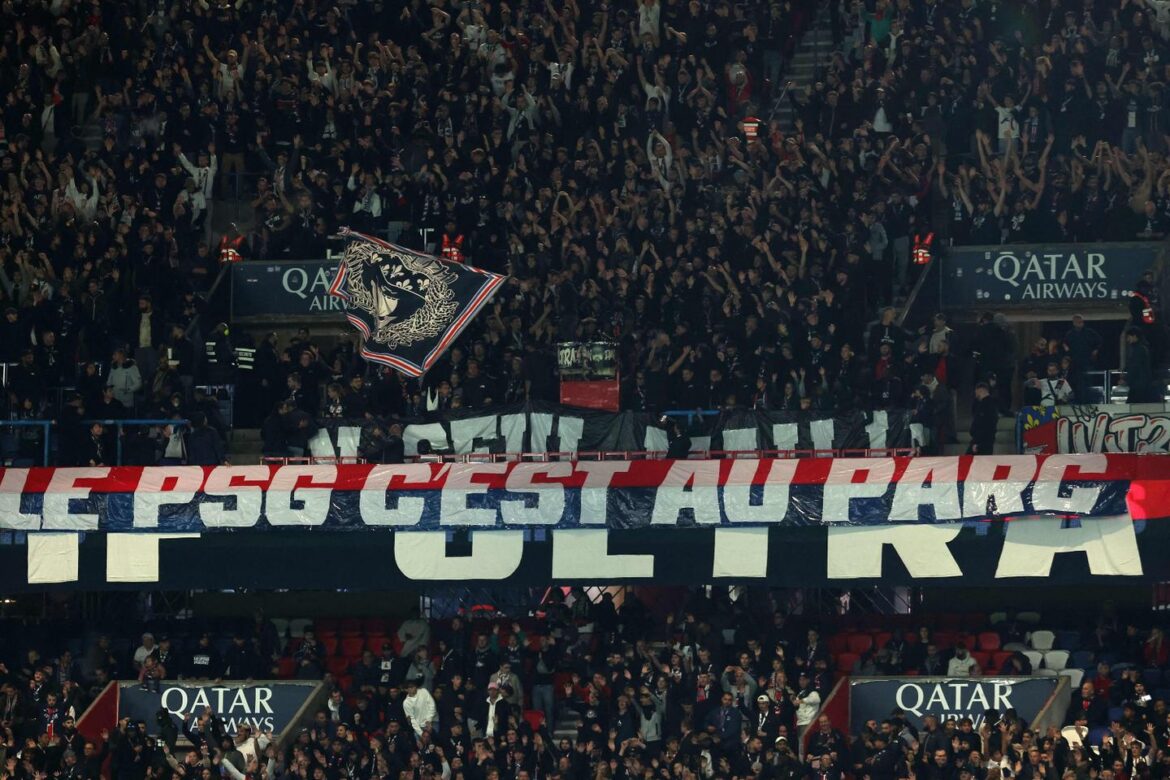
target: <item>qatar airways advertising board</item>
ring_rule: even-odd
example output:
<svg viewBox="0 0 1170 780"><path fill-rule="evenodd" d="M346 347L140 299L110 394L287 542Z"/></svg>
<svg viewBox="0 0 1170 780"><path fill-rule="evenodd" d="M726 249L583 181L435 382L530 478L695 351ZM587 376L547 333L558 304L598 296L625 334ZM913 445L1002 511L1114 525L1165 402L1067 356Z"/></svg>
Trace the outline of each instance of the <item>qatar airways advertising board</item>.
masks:
<svg viewBox="0 0 1170 780"><path fill-rule="evenodd" d="M1156 265L1163 249L1159 243L1120 243L1112 244L1013 245L954 247L949 249L942 263L942 301L946 306L960 308L978 308L1019 305L1026 306L1068 303L1125 305L1132 290L1145 271Z"/></svg>

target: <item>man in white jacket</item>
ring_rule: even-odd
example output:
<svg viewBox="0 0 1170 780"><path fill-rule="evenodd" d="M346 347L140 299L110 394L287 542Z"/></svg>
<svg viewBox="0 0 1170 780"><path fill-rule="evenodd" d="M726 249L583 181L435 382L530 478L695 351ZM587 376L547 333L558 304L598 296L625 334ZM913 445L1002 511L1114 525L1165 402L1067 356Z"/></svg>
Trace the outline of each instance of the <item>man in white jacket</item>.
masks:
<svg viewBox="0 0 1170 780"><path fill-rule="evenodd" d="M436 719L436 706L434 700L429 691L422 687L417 677L406 680L406 696L403 702L403 710L414 731L416 736L420 736L423 732L432 729Z"/></svg>
<svg viewBox="0 0 1170 780"><path fill-rule="evenodd" d="M819 694L813 685L812 680L807 673L802 671L799 676L799 690L791 699L796 708L796 724L803 741L803 735L815 721L820 709L821 699Z"/></svg>
<svg viewBox="0 0 1170 780"><path fill-rule="evenodd" d="M193 164L185 155L178 144L174 145L173 150L179 162L195 182L198 194L202 196L203 208L206 214L204 221L204 229L210 237L212 218L214 182L218 168L218 161L215 144L210 143L206 152L200 151L197 157L197 163Z"/></svg>

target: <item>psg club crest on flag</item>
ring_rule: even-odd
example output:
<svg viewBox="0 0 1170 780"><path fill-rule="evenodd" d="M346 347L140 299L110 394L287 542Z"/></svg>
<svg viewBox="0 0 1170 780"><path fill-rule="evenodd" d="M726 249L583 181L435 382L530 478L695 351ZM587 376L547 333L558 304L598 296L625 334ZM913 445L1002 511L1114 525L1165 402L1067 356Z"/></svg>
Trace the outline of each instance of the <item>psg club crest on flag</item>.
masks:
<svg viewBox="0 0 1170 780"><path fill-rule="evenodd" d="M349 241L329 292L347 303L347 318L363 335L362 356L369 360L388 365L410 376L418 377L428 370L483 307L506 278L464 264L452 263L361 234L344 231Z"/></svg>

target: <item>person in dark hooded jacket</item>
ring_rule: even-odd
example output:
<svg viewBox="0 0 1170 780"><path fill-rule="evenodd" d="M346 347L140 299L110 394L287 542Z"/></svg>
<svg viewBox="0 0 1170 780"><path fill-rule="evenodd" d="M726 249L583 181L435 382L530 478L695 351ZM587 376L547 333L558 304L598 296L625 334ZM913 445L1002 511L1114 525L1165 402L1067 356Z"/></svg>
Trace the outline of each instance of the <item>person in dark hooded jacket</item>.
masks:
<svg viewBox="0 0 1170 780"><path fill-rule="evenodd" d="M187 465L209 466L222 465L227 459L225 447L219 433L209 426L205 415L200 412L196 412L191 415L191 425L192 429L188 437L187 448Z"/></svg>
<svg viewBox="0 0 1170 780"><path fill-rule="evenodd" d="M1160 402L1160 394L1154 386L1149 348L1139 328L1131 327L1126 330L1125 338L1126 342L1125 359L1126 380L1129 391L1127 402L1131 404Z"/></svg>

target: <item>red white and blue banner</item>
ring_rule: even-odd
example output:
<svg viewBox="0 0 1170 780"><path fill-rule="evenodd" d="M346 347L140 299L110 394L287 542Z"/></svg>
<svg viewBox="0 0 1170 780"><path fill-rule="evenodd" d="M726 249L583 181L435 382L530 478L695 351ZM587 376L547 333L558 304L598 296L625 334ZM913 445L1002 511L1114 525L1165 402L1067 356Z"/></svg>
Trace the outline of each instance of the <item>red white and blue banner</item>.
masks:
<svg viewBox="0 0 1170 780"><path fill-rule="evenodd" d="M1170 524L1151 521L1170 516L1170 459L1147 456L1088 454L915 458L845 458L518 462L120 468L8 469L0 472L0 538L0 589L133 587L149 582L168 588L246 587L263 588L392 587L421 582L504 582L514 584L597 582L760 582L780 586L856 583L963 585L1051 583L1170 578Z"/></svg>
<svg viewBox="0 0 1170 780"><path fill-rule="evenodd" d="M1170 411L1165 404L1140 404L1136 405L1092 405L1022 408L1016 416L1021 451L1040 454L1051 453L1131 453L1151 455L1170 455Z"/></svg>
<svg viewBox="0 0 1170 780"><path fill-rule="evenodd" d="M367 359L390 366L407 375L416 377L426 372L452 343L495 293L506 277L420 253L359 233L345 231L349 239L329 293L345 302L347 319L362 335L361 355Z"/></svg>
<svg viewBox="0 0 1170 780"><path fill-rule="evenodd" d="M1026 515L1157 517L1170 511L1170 460L1123 455L1008 456L913 458L848 458L439 463L341 465L116 467L6 469L0 475L0 530L198 533L248 529L311 528L336 531L536 528L681 529L692 527L937 524Z"/></svg>

